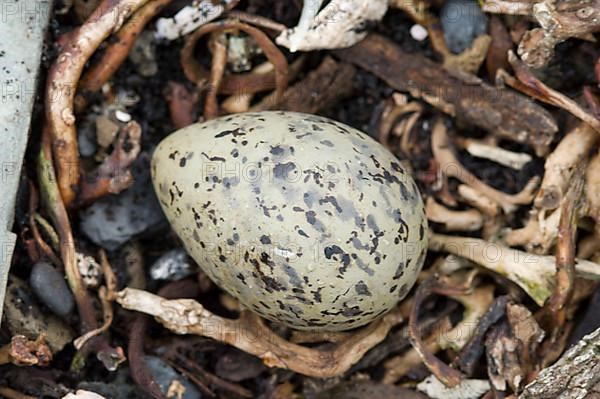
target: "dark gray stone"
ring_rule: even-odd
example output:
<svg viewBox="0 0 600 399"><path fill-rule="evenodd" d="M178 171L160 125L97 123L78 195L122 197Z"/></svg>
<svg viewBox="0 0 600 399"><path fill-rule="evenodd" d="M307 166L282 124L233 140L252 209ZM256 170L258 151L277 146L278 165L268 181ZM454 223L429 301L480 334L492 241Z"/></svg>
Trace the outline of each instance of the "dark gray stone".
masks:
<svg viewBox="0 0 600 399"><path fill-rule="evenodd" d="M160 386L162 392L166 394L173 380L178 380L185 388L185 392L182 399L201 399L201 394L193 384L185 377L176 372L173 368L161 360L160 358L152 356L146 356L145 358L149 370L157 384Z"/></svg>
<svg viewBox="0 0 600 399"><path fill-rule="evenodd" d="M445 40L448 47L452 52L458 54L469 48L475 38L485 33L487 28L487 20L480 7L477 1L461 0L447 0L441 10L440 20L444 33Z"/></svg>
<svg viewBox="0 0 600 399"><path fill-rule="evenodd" d="M80 228L87 237L96 244L108 250L115 250L133 237L157 228L162 224L166 224L166 220L154 193L150 179L149 157L147 153L141 153L132 166L132 171L134 182L131 187L117 195L112 195L99 199L87 208L79 212L80 220Z"/></svg>
<svg viewBox="0 0 600 399"><path fill-rule="evenodd" d="M57 269L48 263L44 262L38 262L33 267L29 281L33 291L40 301L54 313L60 316L65 317L69 315L73 310L75 305L73 296L66 282L63 274L57 271Z"/></svg>

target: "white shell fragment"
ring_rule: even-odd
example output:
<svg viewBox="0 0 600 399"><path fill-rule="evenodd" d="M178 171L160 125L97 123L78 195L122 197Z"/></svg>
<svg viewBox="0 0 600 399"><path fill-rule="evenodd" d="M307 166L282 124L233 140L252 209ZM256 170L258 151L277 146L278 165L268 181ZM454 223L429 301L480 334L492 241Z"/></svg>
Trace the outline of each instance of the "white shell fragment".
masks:
<svg viewBox="0 0 600 399"><path fill-rule="evenodd" d="M423 264L427 247L427 225L423 203L415 182L390 152L368 136L347 125L319 116L290 112L265 112L236 114L189 126L166 137L155 150L152 163L153 184L166 216L188 252L213 281L247 307L265 318L299 329L345 330L367 324L393 308L411 288Z"/></svg>
<svg viewBox="0 0 600 399"><path fill-rule="evenodd" d="M323 1L317 0L306 0L298 26L282 32L276 39L276 43L289 48L291 52L342 48L350 47L363 39L368 32L369 26L380 20L386 12L388 7L388 0L332 0L326 4L324 8L314 16Z"/></svg>
<svg viewBox="0 0 600 399"><path fill-rule="evenodd" d="M213 4L213 0L195 0L191 6L185 6L171 18L161 18L156 21L156 39L163 39L174 40L187 34L192 32L200 26L205 24L219 17L223 12L227 4L234 0L227 0L221 1L217 4Z"/></svg>
<svg viewBox="0 0 600 399"><path fill-rule="evenodd" d="M433 399L477 399L491 389L490 384L488 380L468 379L463 380L458 386L451 388L447 387L433 375L431 375L417 385L417 389L422 392L423 392Z"/></svg>

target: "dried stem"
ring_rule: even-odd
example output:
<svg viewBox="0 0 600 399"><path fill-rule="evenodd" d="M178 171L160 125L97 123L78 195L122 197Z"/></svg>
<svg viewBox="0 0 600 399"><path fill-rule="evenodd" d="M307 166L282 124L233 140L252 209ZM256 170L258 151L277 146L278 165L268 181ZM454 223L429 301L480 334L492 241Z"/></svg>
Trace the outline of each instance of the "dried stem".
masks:
<svg viewBox="0 0 600 399"><path fill-rule="evenodd" d="M80 318L82 334L97 328L97 323L93 306L90 298L83 283L76 259L75 244L68 215L60 194L54 169L51 151L51 139L48 127L44 127L42 134L42 146L38 158L38 180L44 204L59 234L61 257L69 286L74 296ZM104 336L98 336L91 339L84 349L84 352L88 350L96 350L98 357L108 369L115 369L124 359L121 347L113 348L108 345Z"/></svg>
<svg viewBox="0 0 600 399"><path fill-rule="evenodd" d="M538 305L542 306L554 289L556 269L556 257L537 255L513 249L497 243L485 241L477 238L469 237L452 236L429 233L429 249L433 251L444 251L470 260L509 279L521 287ZM578 276L587 279L600 280L600 265L586 260L576 260L575 269Z"/></svg>
<svg viewBox="0 0 600 399"><path fill-rule="evenodd" d="M117 280L108 261L105 251L101 250L100 252L101 264L104 276L105 286L100 287L99 292L99 296L101 301L103 314L103 325L98 328L88 332L74 340L74 345L76 349L80 350L88 340L105 332L110 328L113 320L113 311L111 302L113 301L116 295L117 285Z"/></svg>
<svg viewBox="0 0 600 399"><path fill-rule="evenodd" d="M129 121L121 130L112 153L103 160L94 173L82 179L80 186L81 191L74 204L78 207L90 203L99 198L109 194L116 194L128 188L133 182L133 178L129 168L136 159L140 151L140 145L142 130L139 124L134 121Z"/></svg>
<svg viewBox="0 0 600 399"><path fill-rule="evenodd" d="M580 123L575 128L565 135L556 148L546 159L544 167L545 171L540 190L537 193L534 203L536 207L546 209L556 209L562 200L572 180L573 176L586 160L588 155L600 138L600 137L587 123Z"/></svg>
<svg viewBox="0 0 600 399"><path fill-rule="evenodd" d="M483 225L483 217L479 211L475 209L470 209L462 211L457 211L449 209L435 201L432 197L429 197L426 202L426 212L428 220L433 222L442 224L444 229L447 231L475 231L480 229Z"/></svg>
<svg viewBox="0 0 600 399"><path fill-rule="evenodd" d="M580 177L571 189L561 208L560 220L558 228L558 239L556 247L556 281L555 288L546 305L547 314L551 315L551 321L552 331L551 338L555 339L560 331L563 329L567 318L567 306L572 298L575 281L575 266L576 246L575 237L577 229L576 224L577 206L583 190L583 179Z"/></svg>
<svg viewBox="0 0 600 399"><path fill-rule="evenodd" d="M58 186L65 206L69 207L76 198L76 188L79 182L80 168L75 121L73 106L76 87L85 64L102 42L122 25L124 20L149 0L127 0L129 1L103 0L98 8L99 12L95 13L82 25L69 35L66 45L61 51L48 73L46 93L46 116L47 124L52 140L52 146L56 160Z"/></svg>
<svg viewBox="0 0 600 399"><path fill-rule="evenodd" d="M168 300L144 291L127 288L120 292L117 300L124 308L150 314L169 329L178 334L195 334L221 341L260 358L267 366L286 368L304 375L322 378L326 378L342 374L360 359L368 350L382 341L392 327L402 321L398 309L394 310L370 325L357 331L345 340L332 347L324 349L308 348L293 344L280 337L267 327L259 317L247 311L242 312L239 318L234 320L220 317L211 313L195 300Z"/></svg>
<svg viewBox="0 0 600 399"><path fill-rule="evenodd" d="M204 120L209 120L217 117L219 113L218 106L217 94L223 78L227 61L227 40L223 33L212 32L209 42L209 46L212 54L212 61L207 93L205 101L204 116Z"/></svg>
<svg viewBox="0 0 600 399"><path fill-rule="evenodd" d="M78 94L75 99L75 104L79 112L85 107L86 102L85 97L88 93L97 91L112 77L126 59L137 38L149 21L161 11L163 7L173 0L153 0L141 7L123 26L117 33L111 43L106 49L99 60L91 67L88 69L79 82L78 88L81 94Z"/></svg>
<svg viewBox="0 0 600 399"><path fill-rule="evenodd" d="M482 194L498 203L503 209L505 213L509 213L516 209L516 205L523 205L531 203L534 195L533 192L539 181L539 178L533 177L522 191L516 194L510 195L495 189L486 184L475 176L460 163L454 153L447 134L447 130L442 120L438 119L433 128L431 141L433 154L443 174L448 177L453 177L476 190Z"/></svg>
<svg viewBox="0 0 600 399"><path fill-rule="evenodd" d="M244 23L232 20L225 20L217 23L211 23L204 25L197 29L194 33L187 37L181 52L181 63L186 77L200 87L204 86L207 82L208 76L207 72L194 57L194 51L196 44L201 37L209 33L235 29L241 30L253 37L268 59L275 67L275 94L276 99L280 99L287 87L288 77L288 66L286 58L268 36L258 29ZM252 83L248 86L241 86L237 83L233 83L235 88L233 93L241 91L248 93L252 88ZM223 86L227 85L227 81L234 75L230 75L227 79L223 81ZM269 74L265 74L268 79ZM243 82L248 83L245 79Z"/></svg>
<svg viewBox="0 0 600 399"><path fill-rule="evenodd" d="M584 110L578 103L546 85L534 76L527 65L516 57L512 51L509 51L508 59L515 72L517 80L504 71L500 70L497 79L513 88L541 101L564 109L573 115L591 126L596 132L600 133L600 120L595 117Z"/></svg>
<svg viewBox="0 0 600 399"><path fill-rule="evenodd" d="M29 204L29 224L36 244L41 252L55 265L62 265L61 261L56 255L52 249L43 239L38 228L36 220L36 212L38 205L39 199L37 190L33 182L29 181L29 189L30 193Z"/></svg>
<svg viewBox="0 0 600 399"><path fill-rule="evenodd" d="M428 350L421 339L417 321L420 309L423 302L431 293L432 288L436 283L436 278L430 278L420 284L415 294L413 306L410 313L409 324L410 340L413 347L419 354L421 358L430 371L441 381L447 386L451 387L458 386L464 377L458 370L452 368L440 360Z"/></svg>

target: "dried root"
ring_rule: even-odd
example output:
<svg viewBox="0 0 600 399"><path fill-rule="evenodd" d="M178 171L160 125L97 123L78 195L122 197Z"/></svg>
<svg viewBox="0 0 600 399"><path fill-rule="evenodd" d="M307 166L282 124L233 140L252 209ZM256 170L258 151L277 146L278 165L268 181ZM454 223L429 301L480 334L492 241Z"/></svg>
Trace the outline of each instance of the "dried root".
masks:
<svg viewBox="0 0 600 399"><path fill-rule="evenodd" d="M209 312L199 303L190 299L167 300L159 296L140 290L126 288L118 293L117 302L125 308L152 315L167 328L178 334L194 334L214 339L228 344L260 358L267 366L285 368L308 376L327 378L342 374L360 359L368 350L382 341L392 327L402 321L399 310L392 311L372 324L359 330L335 345L326 349L308 348L288 342L269 329L259 317L249 311L243 311L238 319L226 319Z"/></svg>
<svg viewBox="0 0 600 399"><path fill-rule="evenodd" d="M80 167L74 111L75 82L78 82L85 64L99 46L112 32L117 31L126 19L139 8L143 6L148 0L132 0L127 2L127 6L123 6L122 1L112 1L104 0L99 6L97 15L93 15L81 26L69 35L61 52L48 72L46 94L46 115L47 123L52 140L52 147L56 163L58 183L62 200L68 208L75 199L80 173Z"/></svg>
<svg viewBox="0 0 600 399"><path fill-rule="evenodd" d="M556 256L541 256L513 249L493 242L489 242L476 238L468 237L450 236L431 233L429 237L429 249L433 251L444 251L470 260L509 279L518 285L540 306L549 298L555 286ZM575 260L575 271L579 277L596 280L600 280L600 265L586 260Z"/></svg>

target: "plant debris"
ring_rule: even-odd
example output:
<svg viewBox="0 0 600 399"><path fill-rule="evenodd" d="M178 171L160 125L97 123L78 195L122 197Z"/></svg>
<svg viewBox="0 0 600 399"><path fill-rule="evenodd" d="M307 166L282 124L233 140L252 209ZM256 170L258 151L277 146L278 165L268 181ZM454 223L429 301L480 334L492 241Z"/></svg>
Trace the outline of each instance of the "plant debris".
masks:
<svg viewBox="0 0 600 399"><path fill-rule="evenodd" d="M595 43L600 27L600 0L506 0L496 1L348 0L279 2L263 0L153 0L65 0L54 8L41 66L45 92L38 96L14 214L15 245L0 328L0 397L24 399L39 397L66 398L330 398L594 398L600 391L600 321L595 310L600 293L600 51ZM430 241L416 285L395 308L364 327L348 331L300 331L261 318L213 283L198 264L192 261L166 220L152 187L149 157L167 134L196 122L237 113L267 110L296 111L329 117L366 132L399 158L398 165L412 173L422 196L429 227L422 232ZM264 209L240 202L249 220ZM356 296L372 294L358 286ZM374 240L389 240L386 231Z"/></svg>

